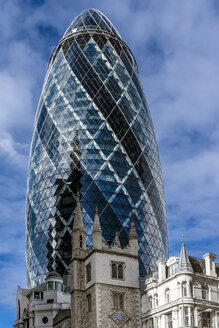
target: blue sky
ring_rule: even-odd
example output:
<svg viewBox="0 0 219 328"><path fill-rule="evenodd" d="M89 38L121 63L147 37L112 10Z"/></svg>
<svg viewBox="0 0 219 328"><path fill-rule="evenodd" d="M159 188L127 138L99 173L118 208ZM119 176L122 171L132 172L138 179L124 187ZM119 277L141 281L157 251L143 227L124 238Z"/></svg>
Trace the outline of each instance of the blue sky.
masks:
<svg viewBox="0 0 219 328"><path fill-rule="evenodd" d="M0 205L0 283L1 287L0 312L0 328L11 327L15 319L15 302L17 285L26 286L25 258L25 201L28 158L33 126L34 118L50 54L71 22L82 10L93 7L102 11L113 23L136 57L141 78L152 115L160 151L166 194L169 236L170 255L178 255L180 246L182 233L184 233L189 254L200 257L208 250L219 255L219 228L218 224L219 208L219 108L219 63L219 8L216 1L200 0L186 0L182 1L168 0L103 0L99 1L41 0L36 1L32 0L0 0L0 50Z"/></svg>

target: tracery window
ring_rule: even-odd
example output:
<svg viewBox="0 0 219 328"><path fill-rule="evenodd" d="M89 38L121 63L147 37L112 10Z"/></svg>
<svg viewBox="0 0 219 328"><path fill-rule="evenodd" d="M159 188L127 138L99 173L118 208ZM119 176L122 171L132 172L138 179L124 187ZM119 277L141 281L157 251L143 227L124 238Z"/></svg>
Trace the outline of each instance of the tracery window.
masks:
<svg viewBox="0 0 219 328"><path fill-rule="evenodd" d="M121 293L113 292L112 296L113 298L113 309L117 309L124 310L124 298L125 294L123 293Z"/></svg>
<svg viewBox="0 0 219 328"><path fill-rule="evenodd" d="M124 263L112 262L111 267L111 275L113 279L119 279L123 280L124 278Z"/></svg>

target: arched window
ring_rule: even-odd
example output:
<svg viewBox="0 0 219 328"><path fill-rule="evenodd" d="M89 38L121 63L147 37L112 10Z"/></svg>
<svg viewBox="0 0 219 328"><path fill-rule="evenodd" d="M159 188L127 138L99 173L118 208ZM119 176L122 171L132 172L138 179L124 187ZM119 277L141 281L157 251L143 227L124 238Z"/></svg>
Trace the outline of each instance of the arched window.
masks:
<svg viewBox="0 0 219 328"><path fill-rule="evenodd" d="M154 297L154 306L157 307L158 307L159 303L158 305L158 294L155 294Z"/></svg>
<svg viewBox="0 0 219 328"><path fill-rule="evenodd" d="M123 279L123 266L124 265L120 264L118 266L118 277L119 279Z"/></svg>
<svg viewBox="0 0 219 328"><path fill-rule="evenodd" d="M112 278L117 278L117 266L114 262L112 265Z"/></svg>
<svg viewBox="0 0 219 328"><path fill-rule="evenodd" d="M182 296L186 296L184 297L188 296L187 284L188 283L184 282L182 284Z"/></svg>
<svg viewBox="0 0 219 328"><path fill-rule="evenodd" d="M152 304L153 306L152 301L152 296L149 296L148 301L148 309L151 310L152 308Z"/></svg>
<svg viewBox="0 0 219 328"><path fill-rule="evenodd" d="M165 292L165 297L166 303L169 303L170 301L170 291L168 287Z"/></svg>
<svg viewBox="0 0 219 328"><path fill-rule="evenodd" d="M112 268L112 278L115 279L124 279L124 263L113 262L111 265L112 266L111 270Z"/></svg>

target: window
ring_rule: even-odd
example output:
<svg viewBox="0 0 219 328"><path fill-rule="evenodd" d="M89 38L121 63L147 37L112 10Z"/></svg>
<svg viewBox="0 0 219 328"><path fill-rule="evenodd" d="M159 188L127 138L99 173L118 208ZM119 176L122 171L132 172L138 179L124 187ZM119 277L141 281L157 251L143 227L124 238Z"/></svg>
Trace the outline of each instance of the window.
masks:
<svg viewBox="0 0 219 328"><path fill-rule="evenodd" d="M189 308L188 307L184 307L184 324L185 326L189 326Z"/></svg>
<svg viewBox="0 0 219 328"><path fill-rule="evenodd" d="M148 310L151 310L152 308L152 296L149 296L148 301Z"/></svg>
<svg viewBox="0 0 219 328"><path fill-rule="evenodd" d="M168 270L169 276L170 277L174 275L175 273L176 275L177 269L178 267L176 263L172 265L171 265Z"/></svg>
<svg viewBox="0 0 219 328"><path fill-rule="evenodd" d="M182 296L186 296L184 297L188 296L187 289L187 284L188 283L184 282L182 284Z"/></svg>
<svg viewBox="0 0 219 328"><path fill-rule="evenodd" d="M172 317L172 312L167 314L166 315L166 327L169 328L173 328Z"/></svg>
<svg viewBox="0 0 219 328"><path fill-rule="evenodd" d="M157 307L159 306L158 299L158 294L155 294L154 297L154 306Z"/></svg>
<svg viewBox="0 0 219 328"><path fill-rule="evenodd" d="M124 278L124 263L120 263L114 262L111 264L112 274L112 278L115 279L119 279L123 280Z"/></svg>
<svg viewBox="0 0 219 328"><path fill-rule="evenodd" d="M34 299L40 299L40 293L38 292L34 292Z"/></svg>
<svg viewBox="0 0 219 328"><path fill-rule="evenodd" d="M117 309L124 310L124 295L123 293L119 293L113 292L113 309Z"/></svg>
<svg viewBox="0 0 219 328"><path fill-rule="evenodd" d="M158 317L155 317L154 320L154 328L158 328L159 327L158 324Z"/></svg>
<svg viewBox="0 0 219 328"><path fill-rule="evenodd" d="M207 287L203 286L202 287L202 299L207 300L208 296L208 292Z"/></svg>
<svg viewBox="0 0 219 328"><path fill-rule="evenodd" d="M59 291L61 290L61 283L56 281L55 284L55 289Z"/></svg>
<svg viewBox="0 0 219 328"><path fill-rule="evenodd" d="M118 266L118 277L119 279L123 279L123 266L124 265L120 264Z"/></svg>
<svg viewBox="0 0 219 328"><path fill-rule="evenodd" d="M88 294L87 297L88 311L89 312L93 311L92 310L92 305L91 298L91 294Z"/></svg>
<svg viewBox="0 0 219 328"><path fill-rule="evenodd" d="M165 293L165 297L166 303L169 303L170 301L170 290L168 289L166 289Z"/></svg>
<svg viewBox="0 0 219 328"><path fill-rule="evenodd" d="M154 322L153 318L150 318L148 322L148 327L150 328L154 328Z"/></svg>
<svg viewBox="0 0 219 328"><path fill-rule="evenodd" d="M211 323L210 312L204 312L203 311L201 320L202 322L202 327L211 327Z"/></svg>
<svg viewBox="0 0 219 328"><path fill-rule="evenodd" d="M54 299L47 299L47 303L54 303Z"/></svg>
<svg viewBox="0 0 219 328"><path fill-rule="evenodd" d="M80 235L80 248L82 248L82 235Z"/></svg>
<svg viewBox="0 0 219 328"><path fill-rule="evenodd" d="M48 283L48 290L53 290L53 283L54 282L50 281Z"/></svg>
<svg viewBox="0 0 219 328"><path fill-rule="evenodd" d="M91 279L91 263L89 263L86 267L86 283L88 283Z"/></svg>
<svg viewBox="0 0 219 328"><path fill-rule="evenodd" d="M21 313L20 300L18 300L18 319L22 318L21 317Z"/></svg>

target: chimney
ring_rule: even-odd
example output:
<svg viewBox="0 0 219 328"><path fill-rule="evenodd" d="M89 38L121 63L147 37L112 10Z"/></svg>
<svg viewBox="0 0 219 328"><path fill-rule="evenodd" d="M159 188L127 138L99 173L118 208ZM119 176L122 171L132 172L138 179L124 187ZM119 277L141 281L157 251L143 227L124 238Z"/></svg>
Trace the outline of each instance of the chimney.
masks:
<svg viewBox="0 0 219 328"><path fill-rule="evenodd" d="M160 282L166 279L166 260L162 258L160 258L156 263L158 267L158 282Z"/></svg>
<svg viewBox="0 0 219 328"><path fill-rule="evenodd" d="M209 252L205 254L204 253L203 257L205 260L205 267L206 275L212 276L213 277L217 277L216 271L215 264L216 255L213 254Z"/></svg>

